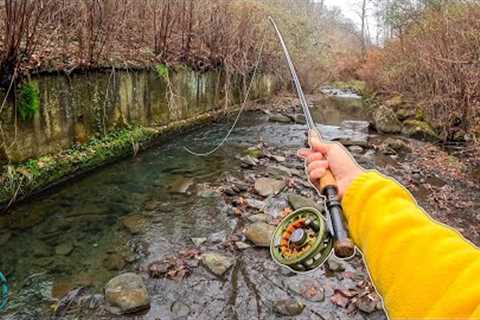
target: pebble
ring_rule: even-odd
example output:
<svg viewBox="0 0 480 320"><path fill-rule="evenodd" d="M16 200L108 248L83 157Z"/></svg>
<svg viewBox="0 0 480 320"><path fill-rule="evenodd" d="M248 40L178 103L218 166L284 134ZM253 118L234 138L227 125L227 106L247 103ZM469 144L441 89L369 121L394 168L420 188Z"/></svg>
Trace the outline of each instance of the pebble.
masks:
<svg viewBox="0 0 480 320"><path fill-rule="evenodd" d="M280 300L273 303L273 308L274 312L280 315L287 316L296 316L300 315L303 311L305 307L305 305L295 299L290 298L288 299Z"/></svg>
<svg viewBox="0 0 480 320"><path fill-rule="evenodd" d="M286 186L286 182L284 181L271 179L269 178L261 178L256 180L255 185L255 191L260 195L266 197L279 193Z"/></svg>
<svg viewBox="0 0 480 320"><path fill-rule="evenodd" d="M330 257L327 261L327 266L330 271L336 272L340 272L345 270L345 269L341 261L339 261L335 258L334 257Z"/></svg>
<svg viewBox="0 0 480 320"><path fill-rule="evenodd" d="M258 222L249 225L243 230L243 234L258 247L269 247L272 238L275 230L274 226L262 222Z"/></svg>
<svg viewBox="0 0 480 320"><path fill-rule="evenodd" d="M201 238L191 238L191 240L194 244L196 246L200 246L206 242L207 242L208 239L204 237L199 237Z"/></svg>

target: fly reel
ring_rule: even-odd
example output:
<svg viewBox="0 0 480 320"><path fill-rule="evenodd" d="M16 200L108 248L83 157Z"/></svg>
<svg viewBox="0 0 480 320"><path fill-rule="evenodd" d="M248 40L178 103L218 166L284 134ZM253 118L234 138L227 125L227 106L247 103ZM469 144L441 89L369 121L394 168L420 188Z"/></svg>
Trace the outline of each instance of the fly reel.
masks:
<svg viewBox="0 0 480 320"><path fill-rule="evenodd" d="M326 226L326 220L318 210L313 208L302 208L292 213L282 220L275 230L270 246L270 250L273 260L279 264L288 268L295 272L302 273L312 271L321 266L329 258L333 245L333 240Z"/></svg>

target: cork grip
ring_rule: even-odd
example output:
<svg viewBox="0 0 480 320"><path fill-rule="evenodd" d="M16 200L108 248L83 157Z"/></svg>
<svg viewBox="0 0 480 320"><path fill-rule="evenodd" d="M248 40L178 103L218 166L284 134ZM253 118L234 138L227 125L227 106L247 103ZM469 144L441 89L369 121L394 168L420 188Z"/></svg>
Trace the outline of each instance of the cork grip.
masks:
<svg viewBox="0 0 480 320"><path fill-rule="evenodd" d="M333 187L337 188L337 185L336 180L332 173L328 168L327 170L323 177L320 179L319 184L321 194L323 194L326 188L329 187Z"/></svg>

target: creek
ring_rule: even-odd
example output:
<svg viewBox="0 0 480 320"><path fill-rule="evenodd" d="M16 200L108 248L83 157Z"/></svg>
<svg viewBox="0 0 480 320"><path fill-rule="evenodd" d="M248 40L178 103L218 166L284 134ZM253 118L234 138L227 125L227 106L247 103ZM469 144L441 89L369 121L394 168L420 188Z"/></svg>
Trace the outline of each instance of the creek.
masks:
<svg viewBox="0 0 480 320"><path fill-rule="evenodd" d="M0 270L8 275L11 291L8 308L0 317L9 320L32 319L46 319L52 317L52 305L74 288L85 287L101 301L102 290L109 279L125 271L141 272L150 263L176 254L182 250L194 247L191 238L207 238L200 250L230 251L224 244L234 235L239 235L246 220L234 214L234 209L222 191L227 181L234 179L250 183L262 176L303 179L302 163L295 157L295 151L305 144L305 126L301 124L271 122L261 110L245 113L228 143L218 152L209 158L194 157L183 149L185 145L200 152L209 150L221 141L231 122L219 122L211 124L142 153L136 157L100 169L82 178L62 186L59 190L15 207L8 215L0 217L0 243L2 250ZM267 249L253 248L228 253L236 258L236 264L224 278L218 278L201 267L195 268L191 276L179 281L167 279L147 279L146 283L151 296L151 309L134 319L273 319L277 317L273 306L276 301L298 295L293 289L305 283L305 276L297 276L279 267L271 259ZM379 303L372 309L365 307L368 312L342 309L330 302L338 288L351 288L368 279L360 256L349 262L330 261L328 265L306 277L317 284L324 299L302 299L305 309L298 319L386 319ZM328 139L344 133L341 124L344 120L365 120L366 116L359 98L339 96L316 104L312 109L315 119L322 122L321 131ZM286 158L287 162L275 164L276 170L261 165L247 169L240 159L247 149L260 143L271 152ZM109 319L112 315L95 305L85 311L74 307L64 319ZM378 154L370 158L371 165L385 164L385 157ZM299 186L300 193L312 198L316 196L306 186ZM242 196L254 198L249 191Z"/></svg>

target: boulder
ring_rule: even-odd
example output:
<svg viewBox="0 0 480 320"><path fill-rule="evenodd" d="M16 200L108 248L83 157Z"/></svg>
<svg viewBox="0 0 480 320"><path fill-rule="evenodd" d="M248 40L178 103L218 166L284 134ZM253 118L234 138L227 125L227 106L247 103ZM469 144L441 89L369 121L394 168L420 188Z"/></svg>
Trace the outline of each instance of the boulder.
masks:
<svg viewBox="0 0 480 320"><path fill-rule="evenodd" d="M402 96L398 95L395 96L385 101L385 106L386 106L395 110L403 105L404 103Z"/></svg>
<svg viewBox="0 0 480 320"><path fill-rule="evenodd" d="M248 241L249 240L259 247L269 247L272 238L275 230L274 226L267 224L263 222L258 222L246 226L242 233L247 237Z"/></svg>
<svg viewBox="0 0 480 320"><path fill-rule="evenodd" d="M387 154L394 153L410 153L412 152L412 148L406 142L401 139L387 138L382 144L380 147L383 153Z"/></svg>
<svg viewBox="0 0 480 320"><path fill-rule="evenodd" d="M373 117L375 126L377 130L382 133L400 133L402 130L402 126L395 113L393 110L385 106L380 106L374 113Z"/></svg>
<svg viewBox="0 0 480 320"><path fill-rule="evenodd" d="M234 258L229 257L216 253L212 252L208 252L201 255L201 259L202 263L207 269L213 273L218 276L222 276L229 269L233 266L235 262Z"/></svg>
<svg viewBox="0 0 480 320"><path fill-rule="evenodd" d="M269 116L269 121L273 122L284 123L291 123L292 121L289 117L281 114L273 114Z"/></svg>
<svg viewBox="0 0 480 320"><path fill-rule="evenodd" d="M147 309L150 307L150 298L147 290L142 278L138 275L133 273L125 273L110 280L105 287L104 291L107 304L106 308L110 312L117 315L128 314Z"/></svg>
<svg viewBox="0 0 480 320"><path fill-rule="evenodd" d="M319 128L320 132L324 132L328 133L324 138L339 142L345 146L362 146L364 147L368 145L368 140L370 123L366 121L355 121L351 120L349 121L343 121L340 127L326 126L322 126L326 129L322 131L322 127Z"/></svg>
<svg viewBox="0 0 480 320"><path fill-rule="evenodd" d="M417 114L417 112L414 107L410 107L406 108L401 108L395 111L398 118L400 121L404 121L408 119L415 119Z"/></svg>
<svg viewBox="0 0 480 320"><path fill-rule="evenodd" d="M295 123L300 124L306 124L306 119L304 115L305 114L298 113L296 114L289 115L290 119Z"/></svg>
<svg viewBox="0 0 480 320"><path fill-rule="evenodd" d="M279 193L286 185L285 181L271 179L269 178L261 178L256 180L255 185L255 191L260 195L266 197Z"/></svg>
<svg viewBox="0 0 480 320"><path fill-rule="evenodd" d="M408 120L404 122L404 126L402 132L402 134L412 138L434 142L439 140L439 136L435 132L431 126L427 123L423 121L413 120Z"/></svg>

